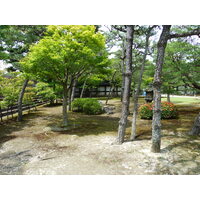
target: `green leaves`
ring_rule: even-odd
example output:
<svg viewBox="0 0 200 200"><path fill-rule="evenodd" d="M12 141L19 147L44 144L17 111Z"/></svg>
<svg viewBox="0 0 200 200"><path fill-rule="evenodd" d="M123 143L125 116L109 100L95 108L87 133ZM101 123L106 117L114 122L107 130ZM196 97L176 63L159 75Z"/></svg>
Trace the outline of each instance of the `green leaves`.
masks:
<svg viewBox="0 0 200 200"><path fill-rule="evenodd" d="M100 65L104 65L106 63L105 44L104 36L99 33L95 33L95 26L80 26L64 25L62 26L48 26L46 36L38 42L39 43L31 47L30 52L26 57L26 58L22 60L23 68L27 72L35 74L36 77L38 77L44 81L45 80L51 79L58 83L62 83L66 81L68 76L72 76L73 77L82 70L87 70L96 66Z"/></svg>
<svg viewBox="0 0 200 200"><path fill-rule="evenodd" d="M7 26L0 26L0 39L1 37L0 46L0 58L8 63L12 63L12 68L13 70L20 69L19 60L21 60L27 53L29 51L30 45L36 42L42 37L44 32L46 28L46 26L40 25L11 25Z"/></svg>

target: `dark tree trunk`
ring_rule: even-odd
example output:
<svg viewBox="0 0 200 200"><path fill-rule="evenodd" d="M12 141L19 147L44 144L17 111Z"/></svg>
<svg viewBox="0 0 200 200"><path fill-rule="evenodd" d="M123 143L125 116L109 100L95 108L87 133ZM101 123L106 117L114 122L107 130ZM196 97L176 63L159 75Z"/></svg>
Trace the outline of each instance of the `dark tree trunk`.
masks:
<svg viewBox="0 0 200 200"><path fill-rule="evenodd" d="M145 66L147 54L148 52L149 41L151 29L149 29L149 30L146 37L145 50L143 57L142 64L140 72L139 80L138 81L138 85L135 93L133 89L133 93L134 103L133 113L132 124L131 135L130 139L133 140L135 139L136 135L136 122L138 111L138 99L141 85L142 81L143 74Z"/></svg>
<svg viewBox="0 0 200 200"><path fill-rule="evenodd" d="M151 151L157 153L155 152L160 152L161 138L161 90L160 92L161 86L161 78L163 63L164 61L165 49L167 45L168 37L169 39L171 25L164 25L163 28L160 38L157 45L157 54L156 67L154 77L153 87L154 97L154 107L153 111L152 130L152 144Z"/></svg>
<svg viewBox="0 0 200 200"><path fill-rule="evenodd" d="M66 83L64 83L63 86L63 126L67 126L68 125L67 110L68 95L68 88Z"/></svg>
<svg viewBox="0 0 200 200"><path fill-rule="evenodd" d="M22 107L23 97L25 92L26 86L27 88L28 82L30 80L26 79L23 84L21 91L19 95L18 102L18 114L17 121L22 121L23 115Z"/></svg>
<svg viewBox="0 0 200 200"><path fill-rule="evenodd" d="M81 91L80 98L84 97L83 96L84 91L85 89L87 78L86 78L84 82L83 87Z"/></svg>
<svg viewBox="0 0 200 200"><path fill-rule="evenodd" d="M170 93L168 91L167 96L167 102L171 102L170 99Z"/></svg>
<svg viewBox="0 0 200 200"><path fill-rule="evenodd" d="M121 61L121 65L122 79L121 94L121 103L123 99L124 88L125 80L124 72L125 68L124 70L125 65L124 61L125 63L125 57L126 59L125 53L126 51L124 45L124 41L123 43L122 54Z"/></svg>
<svg viewBox="0 0 200 200"><path fill-rule="evenodd" d="M195 120L194 124L190 132L189 131L189 135L200 135L200 113L199 113Z"/></svg>
<svg viewBox="0 0 200 200"><path fill-rule="evenodd" d="M131 87L132 71L132 48L133 40L134 26L132 25L128 25L127 28L127 34L126 55L126 66L124 75L125 77L124 88L122 104L122 109L120 121L119 120L118 135L117 141L120 145L121 144L124 142L125 131L127 123L127 119L129 112L130 95L131 91Z"/></svg>

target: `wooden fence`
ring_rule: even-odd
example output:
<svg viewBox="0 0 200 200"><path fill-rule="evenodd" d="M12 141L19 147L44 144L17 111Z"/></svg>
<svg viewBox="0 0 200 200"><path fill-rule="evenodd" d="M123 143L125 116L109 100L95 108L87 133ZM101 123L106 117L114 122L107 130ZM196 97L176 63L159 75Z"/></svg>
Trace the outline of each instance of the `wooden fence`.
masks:
<svg viewBox="0 0 200 200"><path fill-rule="evenodd" d="M1 123L3 121L3 117L6 117L7 115L7 120L9 116L12 116L13 119L13 115L16 113L18 113L18 105L16 104L11 106L10 106L6 108L1 108L0 106L0 119ZM27 104L23 104L22 107L22 111L29 110L32 108L36 108L36 106L38 106L43 105L47 103L47 101L44 101L37 99L32 102L33 103Z"/></svg>

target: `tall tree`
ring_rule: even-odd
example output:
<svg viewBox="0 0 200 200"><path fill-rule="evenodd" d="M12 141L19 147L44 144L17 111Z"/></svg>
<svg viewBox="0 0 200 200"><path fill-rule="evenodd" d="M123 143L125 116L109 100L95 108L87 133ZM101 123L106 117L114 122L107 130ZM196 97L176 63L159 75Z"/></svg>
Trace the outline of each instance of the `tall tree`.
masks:
<svg viewBox="0 0 200 200"><path fill-rule="evenodd" d="M120 121L119 120L118 135L117 141L120 145L121 144L124 142L125 131L127 123L127 120L129 112L130 94L131 87L132 71L132 47L133 43L134 27L133 25L129 25L127 26L126 35L126 41L127 39L126 48L126 63L124 75L124 88L122 104L122 109Z"/></svg>
<svg viewBox="0 0 200 200"><path fill-rule="evenodd" d="M148 55L149 43L149 39L152 33L151 32L154 27L155 26L149 26L147 30L145 32L146 38L145 43L144 52L143 56L142 61L140 72L138 83L135 93L133 90L134 99L134 103L133 101L134 105L133 112L132 122L131 135L130 139L133 140L135 139L136 135L136 123L138 108L138 99L141 86L143 74L145 68L147 53Z"/></svg>
<svg viewBox="0 0 200 200"><path fill-rule="evenodd" d="M67 107L68 95L69 91L72 86L74 80L78 77L85 73L89 70L94 67L102 67L106 66L107 62L107 56L105 50L105 43L103 35L95 32L95 26L74 26L67 25L63 26L48 26L47 35L31 48L30 52L27 56L22 62L25 71L34 74L37 78L41 79L45 82L48 82L50 80L62 86L63 90L63 126L68 126L67 111Z"/></svg>
<svg viewBox="0 0 200 200"><path fill-rule="evenodd" d="M160 152L160 146L161 140L160 136L161 128L161 91L160 93L161 85L161 79L163 63L164 61L165 49L167 45L168 37L169 39L171 25L164 25L163 28L160 38L157 45L157 56L156 67L154 77L153 87L154 97L153 119L152 124L152 148L151 146L152 152Z"/></svg>
<svg viewBox="0 0 200 200"><path fill-rule="evenodd" d="M42 25L10 25L6 26L0 26L0 33L1 39L0 46L1 50L4 54L4 56L3 60L7 63L11 64L8 69L10 71L14 71L18 70L22 72L21 66L19 61L27 54L31 45L35 43L44 36L44 33L46 29L46 26ZM24 81L23 85L19 94L18 101L18 121L22 121L22 103L24 95L25 90L28 84L29 79L28 81L27 77Z"/></svg>
<svg viewBox="0 0 200 200"><path fill-rule="evenodd" d="M186 29L188 30L186 32L176 33L170 33L170 31L171 25L163 25L163 29L158 42L157 47L157 54L156 67L154 77L153 87L154 93L154 106L153 110L152 131L152 146L151 148L152 152L156 152L154 153L160 152L161 138L161 91L160 91L162 83L161 82L161 78L163 65L165 53L165 51L167 44L168 40L174 38L178 38L190 36L195 35L200 35L200 27L198 26L191 30Z"/></svg>

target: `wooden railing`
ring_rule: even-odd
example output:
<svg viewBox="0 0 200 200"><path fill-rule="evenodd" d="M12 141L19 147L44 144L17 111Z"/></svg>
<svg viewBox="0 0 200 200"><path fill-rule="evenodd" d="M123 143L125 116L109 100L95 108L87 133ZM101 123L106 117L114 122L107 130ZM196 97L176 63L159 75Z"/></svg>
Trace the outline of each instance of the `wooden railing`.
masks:
<svg viewBox="0 0 200 200"><path fill-rule="evenodd" d="M16 104L13 105L6 108L1 108L0 106L0 119L1 123L3 121L3 117L6 117L7 115L7 119L9 116L12 116L13 119L13 115L16 113L18 113L18 105ZM39 99L37 99L32 102L33 103L27 104L23 104L22 107L22 111L31 110L31 108L36 108L38 106L43 105L49 102L47 101L43 101Z"/></svg>

